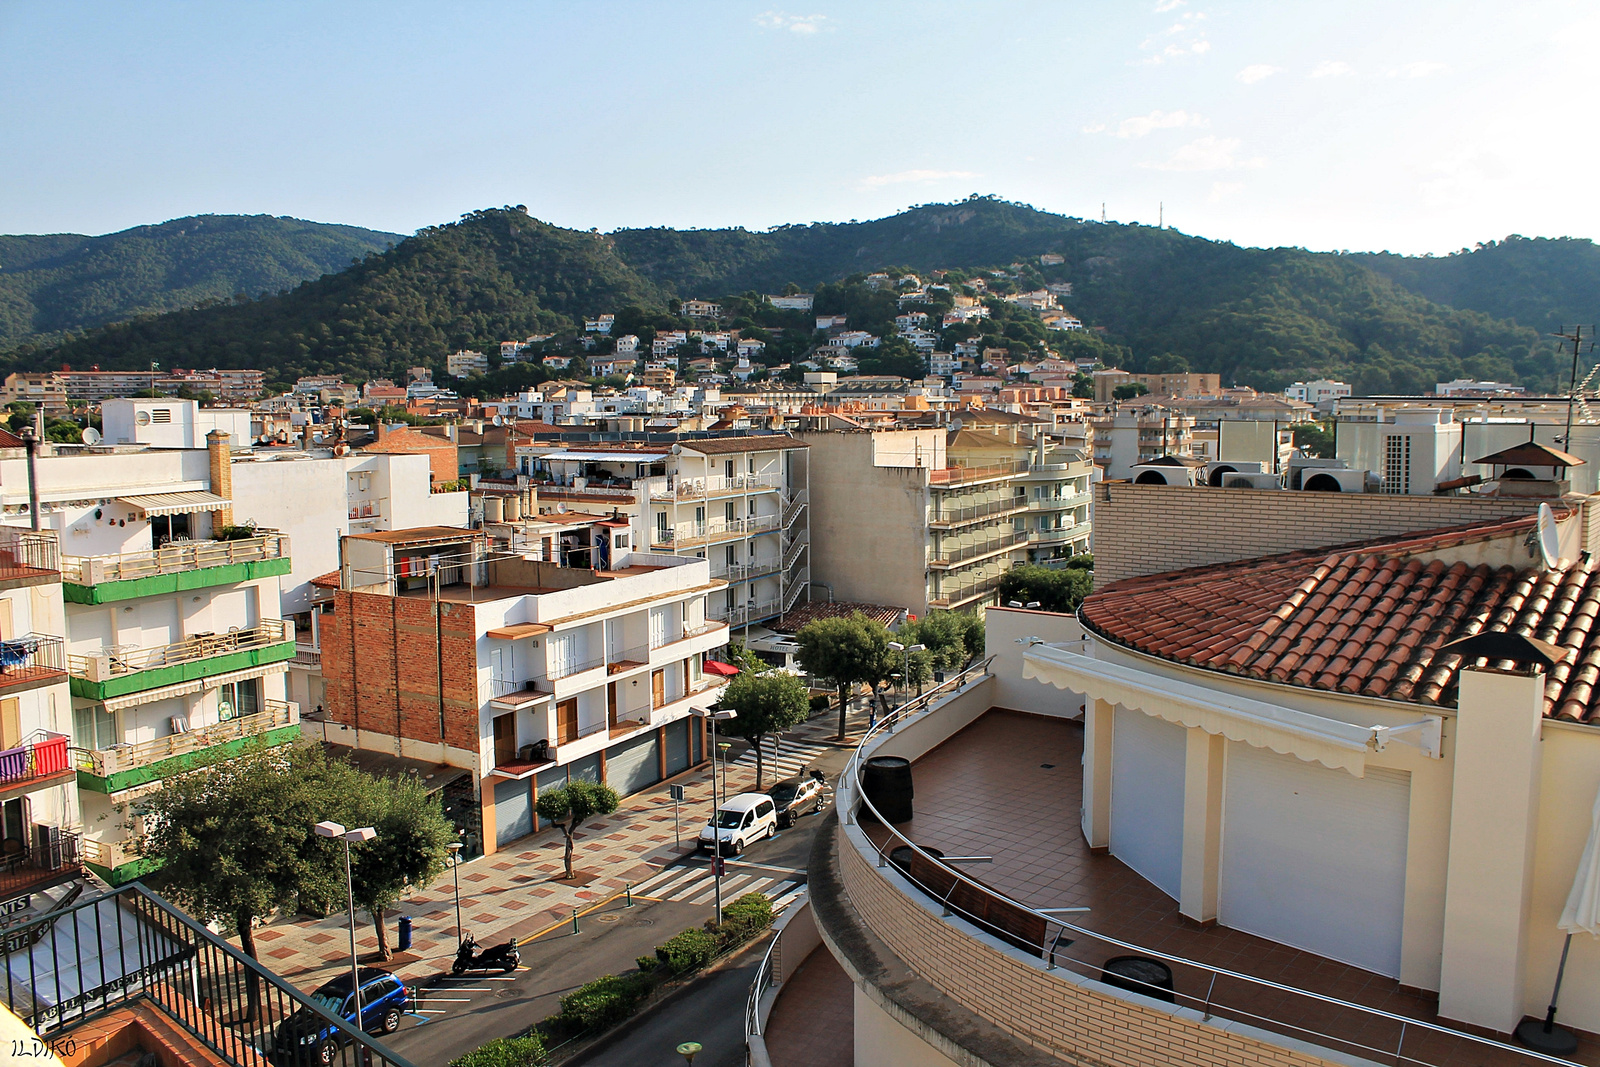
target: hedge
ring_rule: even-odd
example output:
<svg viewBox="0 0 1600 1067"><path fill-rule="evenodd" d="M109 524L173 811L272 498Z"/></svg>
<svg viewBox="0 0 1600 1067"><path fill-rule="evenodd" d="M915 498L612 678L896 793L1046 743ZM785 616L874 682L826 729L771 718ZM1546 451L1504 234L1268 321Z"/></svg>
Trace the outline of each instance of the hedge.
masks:
<svg viewBox="0 0 1600 1067"><path fill-rule="evenodd" d="M560 1018L564 1023L587 1030L604 1029L628 1017L642 1000L651 992L655 984L648 975L635 973L622 976L607 975L586 984L560 1000Z"/></svg>
<svg viewBox="0 0 1600 1067"><path fill-rule="evenodd" d="M683 931L656 948L655 959L665 965L674 975L706 966L716 954L718 947L718 938L708 931L700 928L692 928Z"/></svg>
<svg viewBox="0 0 1600 1067"><path fill-rule="evenodd" d="M545 1049L537 1033L526 1036L495 1039L473 1051L452 1061L449 1067L539 1067L545 1060Z"/></svg>

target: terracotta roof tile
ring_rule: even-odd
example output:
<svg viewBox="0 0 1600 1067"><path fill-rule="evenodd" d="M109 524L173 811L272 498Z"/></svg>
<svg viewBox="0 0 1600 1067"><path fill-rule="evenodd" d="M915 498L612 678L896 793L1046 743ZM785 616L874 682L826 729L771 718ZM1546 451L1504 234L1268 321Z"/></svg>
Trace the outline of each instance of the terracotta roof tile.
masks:
<svg viewBox="0 0 1600 1067"><path fill-rule="evenodd" d="M1535 524L1530 516L1125 580L1111 585L1084 600L1080 615L1087 627L1114 642L1193 666L1331 691L1445 707L1454 706L1461 656L1437 653L1448 642L1486 630L1501 630L1535 637L1570 650L1569 658L1549 670L1545 694L1546 715L1600 726L1600 567L1586 561L1553 571L1442 561L1434 553L1446 547L1516 535ZM1510 664L1477 662L1502 669Z"/></svg>

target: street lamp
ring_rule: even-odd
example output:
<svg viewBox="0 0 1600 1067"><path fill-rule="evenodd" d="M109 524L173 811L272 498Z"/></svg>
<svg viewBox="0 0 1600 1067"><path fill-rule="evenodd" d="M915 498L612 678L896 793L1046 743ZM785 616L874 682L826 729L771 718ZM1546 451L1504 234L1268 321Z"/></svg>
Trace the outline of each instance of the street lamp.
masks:
<svg viewBox="0 0 1600 1067"><path fill-rule="evenodd" d="M721 847L716 825L716 814L719 807L717 779L717 752L727 746L717 744L717 722L737 718L737 711L733 709L724 709L713 712L708 709L694 709L694 714L710 720L712 731L713 755L712 781L713 791L713 810L711 820L713 835L713 868L715 887L715 917L718 924L722 921L721 885L722 873L722 860Z"/></svg>
<svg viewBox="0 0 1600 1067"><path fill-rule="evenodd" d="M451 854L458 938L458 950L463 940L463 930L459 889L459 876L460 854L464 846L458 841L446 845L447 851Z"/></svg>
<svg viewBox="0 0 1600 1067"><path fill-rule="evenodd" d="M341 824L329 820L313 825L317 835L344 841L351 956L352 964L352 984L355 1006L355 1024L359 1029L362 1025L362 1015L357 950L350 847L352 843L362 843L375 839L378 835L373 827L364 827L348 830Z"/></svg>
<svg viewBox="0 0 1600 1067"><path fill-rule="evenodd" d="M915 644L908 646L898 642L889 642L888 647L893 650L902 652L904 656L904 671L903 678L908 684L910 679L909 662L909 657L912 652L918 652L927 650L925 644Z"/></svg>

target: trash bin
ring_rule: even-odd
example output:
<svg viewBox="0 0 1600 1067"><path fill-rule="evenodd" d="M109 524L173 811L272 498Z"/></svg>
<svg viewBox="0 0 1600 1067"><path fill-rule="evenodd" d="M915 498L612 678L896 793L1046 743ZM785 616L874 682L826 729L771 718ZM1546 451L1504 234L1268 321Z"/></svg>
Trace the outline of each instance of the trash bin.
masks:
<svg viewBox="0 0 1600 1067"><path fill-rule="evenodd" d="M1126 955L1109 958L1103 966L1101 980L1108 985L1170 1003L1176 1003L1172 970L1169 966L1161 961L1134 955Z"/></svg>
<svg viewBox="0 0 1600 1067"><path fill-rule="evenodd" d="M398 922L397 950L402 951L410 950L412 942L413 925L411 917L407 915L401 915Z"/></svg>

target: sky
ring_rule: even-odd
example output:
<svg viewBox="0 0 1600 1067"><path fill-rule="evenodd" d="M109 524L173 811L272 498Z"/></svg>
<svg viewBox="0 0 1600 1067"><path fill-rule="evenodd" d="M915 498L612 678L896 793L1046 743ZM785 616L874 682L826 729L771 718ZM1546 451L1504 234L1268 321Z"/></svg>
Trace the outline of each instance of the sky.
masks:
<svg viewBox="0 0 1600 1067"><path fill-rule="evenodd" d="M1114 2L726 2L193 3L0 0L0 233L102 233L199 213L275 214L408 233L479 208L522 203L535 217L574 228L767 226L882 217L910 206L984 193L1073 216L1155 224L1246 245L1442 254L1507 235L1600 237L1592 50L1600 35L1600 6L1591 2L1130 0Z"/></svg>

